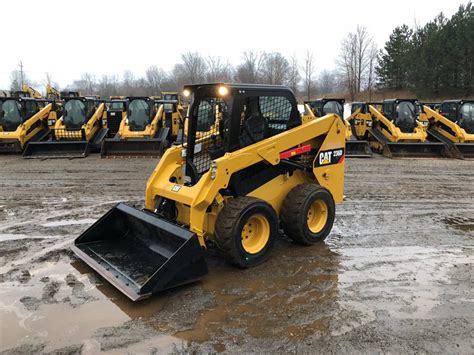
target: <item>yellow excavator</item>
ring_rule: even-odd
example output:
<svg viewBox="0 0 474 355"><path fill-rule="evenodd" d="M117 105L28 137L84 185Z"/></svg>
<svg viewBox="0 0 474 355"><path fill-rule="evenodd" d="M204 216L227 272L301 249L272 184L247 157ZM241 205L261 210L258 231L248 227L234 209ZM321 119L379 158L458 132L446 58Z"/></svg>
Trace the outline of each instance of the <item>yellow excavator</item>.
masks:
<svg viewBox="0 0 474 355"><path fill-rule="evenodd" d="M429 128L428 132L438 140L447 144L453 157L461 159L470 158L474 158L474 100L447 100L438 105L434 104L423 104L421 115L425 117L429 122Z"/></svg>
<svg viewBox="0 0 474 355"><path fill-rule="evenodd" d="M50 132L48 126L48 119L55 119L55 107L54 103L48 103L28 97L0 97L0 153L21 153L29 142L41 141L47 138Z"/></svg>
<svg viewBox="0 0 474 355"><path fill-rule="evenodd" d="M61 100L61 95L60 91L59 91L49 84L47 84L46 87L46 98L50 100Z"/></svg>
<svg viewBox="0 0 474 355"><path fill-rule="evenodd" d="M84 97L67 97L64 101L64 111L62 116L55 121L51 137L45 141L28 143L23 155L26 158L72 158L85 157L91 152L99 152L103 140L107 133L107 129L102 127L102 120L105 115L105 104L100 100L94 98Z"/></svg>
<svg viewBox="0 0 474 355"><path fill-rule="evenodd" d="M381 104L381 109L376 108L375 104L368 103L357 108L351 116L354 121L358 120L365 123L360 128L355 130L356 134L359 139L366 137L372 150L382 154L387 157L391 158L396 157L440 157L438 156L450 157L451 153L445 143L432 139L428 134L428 129L429 121L420 113L418 100L412 99L390 99L384 100Z"/></svg>
<svg viewBox="0 0 474 355"><path fill-rule="evenodd" d="M166 289L198 280L208 272L204 251L210 243L216 245L226 260L237 267L248 268L262 263L270 256L281 226L286 234L298 244L309 246L322 241L330 234L335 217L335 204L343 202L345 147L345 124L339 115L331 114L303 121L292 90L284 86L217 83L184 86L192 99L186 120L187 133L185 142L168 148L148 180L145 198L145 208L141 211L120 202L76 239L72 248L76 255L132 300L139 300ZM205 135L197 136L200 124L213 121L217 116L221 122Z"/></svg>
<svg viewBox="0 0 474 355"><path fill-rule="evenodd" d="M122 118L119 129L114 138L104 140L101 151L101 157L118 156L161 156L170 143L174 141L178 135L182 117L178 108L178 102L175 100L155 100L150 97L128 97L126 100L126 115Z"/></svg>
<svg viewBox="0 0 474 355"><path fill-rule="evenodd" d="M13 92L12 96L17 98L22 97L20 98L25 98L42 99L42 97L41 93L36 90L28 85L27 84L23 84L22 86L22 90Z"/></svg>
<svg viewBox="0 0 474 355"><path fill-rule="evenodd" d="M330 98L322 98L316 100L304 102L307 114L312 114L316 117L321 117L324 115L332 113L336 114L343 118L346 125L346 157L366 158L372 156L372 152L366 139L359 139L354 136L352 132L351 121L344 119L344 107L345 101L344 99Z"/></svg>

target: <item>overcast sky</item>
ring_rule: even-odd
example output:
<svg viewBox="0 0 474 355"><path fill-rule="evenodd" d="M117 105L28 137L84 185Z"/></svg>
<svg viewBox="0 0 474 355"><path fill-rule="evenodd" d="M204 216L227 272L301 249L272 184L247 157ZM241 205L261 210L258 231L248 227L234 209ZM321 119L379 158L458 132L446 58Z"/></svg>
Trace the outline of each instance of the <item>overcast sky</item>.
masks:
<svg viewBox="0 0 474 355"><path fill-rule="evenodd" d="M8 89L10 80L10 72L17 68L21 59L27 75L38 84L44 83L45 73L49 72L54 80L62 87L86 72L99 76L103 74L122 74L124 70L130 70L137 76L142 76L149 65L156 65L168 71L180 58L180 54L188 50L196 50L205 55L221 56L236 65L239 61L242 51L249 50L280 51L289 58L294 54L302 58L307 49L314 52L318 71L324 68L332 69L339 53L341 40L359 24L366 26L378 45L382 47L395 26L405 23L411 26L415 24L423 25L441 11L450 17L465 0L423 0L373 1L366 0L350 1L333 0L325 1L216 0L156 1L134 0L82 0L78 1L24 0L20 1L2 1L0 8L1 51L0 58L0 88Z"/></svg>

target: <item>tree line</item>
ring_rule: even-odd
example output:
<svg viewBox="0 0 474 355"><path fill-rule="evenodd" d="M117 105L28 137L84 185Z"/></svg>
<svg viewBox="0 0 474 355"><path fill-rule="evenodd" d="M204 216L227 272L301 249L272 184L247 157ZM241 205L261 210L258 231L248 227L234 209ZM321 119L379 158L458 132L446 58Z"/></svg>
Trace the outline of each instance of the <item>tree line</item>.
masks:
<svg viewBox="0 0 474 355"><path fill-rule="evenodd" d="M200 53L190 51L181 54L181 60L168 72L155 65L148 67L143 76L137 76L131 71L126 71L121 75L94 75L86 72L78 79L61 89L79 91L84 94L94 94L103 97L114 95L134 96L139 95L147 96L156 95L163 91L179 91L184 84L190 84L212 82L234 82L288 85L300 98L309 99L318 96L343 96L353 101L363 92L370 100L374 91L406 90L422 97L458 95L469 96L473 94L474 44L474 13L471 0L465 5L461 5L456 13L449 19L441 13L423 27L416 26L412 28L406 25L399 26L394 29L383 49L378 48L366 27L359 26L342 40L340 52L333 69L318 70L317 61L317 53L307 51L303 58L294 57L288 58L279 52L243 51L238 65L233 66L228 60L218 56L204 56ZM11 73L11 91L21 89L21 82L33 84L23 71L16 70ZM43 85L49 84L57 87L50 74L46 73Z"/></svg>
<svg viewBox="0 0 474 355"><path fill-rule="evenodd" d="M395 28L380 55L376 72L378 76L379 87L390 90L401 90L406 89L414 92L419 95L436 97L449 95L456 96L469 96L474 94L474 11L471 0L465 5L461 5L456 13L449 19L441 13L423 27L417 26L413 28L403 25Z"/></svg>

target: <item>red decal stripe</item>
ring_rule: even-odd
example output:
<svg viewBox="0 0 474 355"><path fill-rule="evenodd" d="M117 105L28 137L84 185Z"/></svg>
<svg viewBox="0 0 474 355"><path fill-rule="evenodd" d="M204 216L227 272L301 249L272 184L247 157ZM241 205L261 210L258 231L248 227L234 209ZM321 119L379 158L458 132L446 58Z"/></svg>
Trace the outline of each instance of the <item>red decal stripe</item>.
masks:
<svg viewBox="0 0 474 355"><path fill-rule="evenodd" d="M299 155L310 151L311 149L311 145L309 144L303 146L291 149L292 150L285 151L280 153L280 159L285 159Z"/></svg>

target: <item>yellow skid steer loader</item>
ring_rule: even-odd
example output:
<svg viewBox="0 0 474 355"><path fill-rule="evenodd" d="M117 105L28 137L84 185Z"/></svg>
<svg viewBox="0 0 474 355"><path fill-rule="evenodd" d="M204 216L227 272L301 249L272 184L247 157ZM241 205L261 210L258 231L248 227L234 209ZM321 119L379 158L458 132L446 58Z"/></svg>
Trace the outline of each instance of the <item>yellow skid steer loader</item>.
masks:
<svg viewBox="0 0 474 355"><path fill-rule="evenodd" d="M419 113L419 101L411 99L391 99L383 101L381 110L377 109L374 104L363 105L354 112L352 119L357 120L364 120L366 123L367 135L371 149L389 158L398 157L438 157L442 156L449 157L451 155L447 146L444 142L430 140L427 130L429 121ZM370 116L371 122L369 127L367 121Z"/></svg>
<svg viewBox="0 0 474 355"><path fill-rule="evenodd" d="M114 138L104 140L101 152L101 157L118 156L161 156L171 141L175 140L177 136L182 118L177 108L178 104L176 100L155 100L149 97L129 97L127 100L126 113L121 121L119 129Z"/></svg>
<svg viewBox="0 0 474 355"><path fill-rule="evenodd" d="M162 290L197 280L208 272L204 251L210 243L214 243L230 263L242 268L252 267L265 261L273 247L281 226L287 235L299 244L310 245L323 241L331 231L335 216L335 204L343 201L344 174L345 124L339 116L334 114L303 121L298 111L296 100L291 90L284 86L218 83L185 86L192 98L186 124L187 130L186 141L167 149L149 179L147 185L144 211L119 203L76 239L72 250L85 262L132 300L142 299ZM206 129L217 116L220 121L212 131Z"/></svg>
<svg viewBox="0 0 474 355"><path fill-rule="evenodd" d="M346 157L365 158L372 157L372 152L367 141L365 140L360 140L352 134L351 121L344 119L344 109L345 99L337 99L323 98L312 101L306 101L305 103L311 110L306 109L310 114L311 112L317 117L332 113L339 115L344 121L346 125Z"/></svg>
<svg viewBox="0 0 474 355"><path fill-rule="evenodd" d="M50 132L48 126L48 118L53 114L54 108L54 103L47 103L43 101L27 97L0 97L0 153L21 153L29 142L40 141L46 139Z"/></svg>
<svg viewBox="0 0 474 355"><path fill-rule="evenodd" d="M428 104L424 104L422 108L422 113L430 123L428 133L440 141L445 142L448 146L453 157L461 159L474 158L474 100L448 100L443 102L439 106L439 112L432 108Z"/></svg>
<svg viewBox="0 0 474 355"><path fill-rule="evenodd" d="M66 97L64 105L64 111L62 117L55 122L50 139L46 141L37 142L33 142L28 145L24 152L23 157L28 158L84 158L91 152L99 152L103 140L107 133L107 129L102 127L102 120L105 113L105 105L102 101L89 97Z"/></svg>

